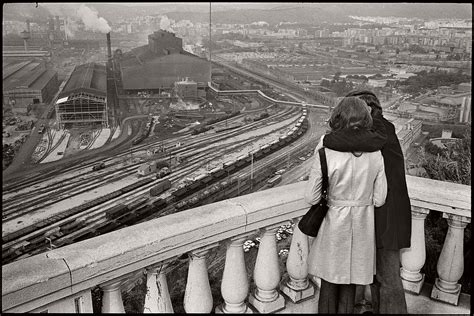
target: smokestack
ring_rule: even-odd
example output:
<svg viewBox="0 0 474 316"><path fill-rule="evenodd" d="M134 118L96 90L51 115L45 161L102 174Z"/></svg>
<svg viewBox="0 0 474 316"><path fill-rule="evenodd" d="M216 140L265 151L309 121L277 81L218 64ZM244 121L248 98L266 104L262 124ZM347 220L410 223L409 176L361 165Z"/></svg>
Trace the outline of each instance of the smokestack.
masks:
<svg viewBox="0 0 474 316"><path fill-rule="evenodd" d="M68 38L68 33L67 35L68 29L67 30L68 26L68 19L67 15L64 19L64 25L65 39L67 42Z"/></svg>
<svg viewBox="0 0 474 316"><path fill-rule="evenodd" d="M55 26L56 26L55 28L56 32L58 32L59 34L60 30L60 23L59 16L55 16L55 23L56 21Z"/></svg>
<svg viewBox="0 0 474 316"><path fill-rule="evenodd" d="M112 59L111 46L110 33L109 31L106 35L107 39L107 48L108 60L111 60Z"/></svg>
<svg viewBox="0 0 474 316"><path fill-rule="evenodd" d="M28 18L26 21L26 31L29 33L31 33L30 28L30 21Z"/></svg>
<svg viewBox="0 0 474 316"><path fill-rule="evenodd" d="M54 18L51 16L50 15L49 22L49 26L48 24L49 30L50 32L54 32Z"/></svg>

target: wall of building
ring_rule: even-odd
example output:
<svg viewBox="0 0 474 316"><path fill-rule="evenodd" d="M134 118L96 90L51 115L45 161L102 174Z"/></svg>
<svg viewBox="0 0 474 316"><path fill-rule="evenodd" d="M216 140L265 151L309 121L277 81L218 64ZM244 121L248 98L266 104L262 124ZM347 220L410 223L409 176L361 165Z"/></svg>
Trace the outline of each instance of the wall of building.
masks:
<svg viewBox="0 0 474 316"><path fill-rule="evenodd" d="M176 82L175 84L177 93L180 98L185 99L193 99L197 98L197 84L194 82L189 81L185 81L183 82Z"/></svg>
<svg viewBox="0 0 474 316"><path fill-rule="evenodd" d="M160 55L164 55L178 53L182 51L183 44L182 43L182 39L177 37L172 33L160 30L152 34L148 35L149 49L153 52Z"/></svg>

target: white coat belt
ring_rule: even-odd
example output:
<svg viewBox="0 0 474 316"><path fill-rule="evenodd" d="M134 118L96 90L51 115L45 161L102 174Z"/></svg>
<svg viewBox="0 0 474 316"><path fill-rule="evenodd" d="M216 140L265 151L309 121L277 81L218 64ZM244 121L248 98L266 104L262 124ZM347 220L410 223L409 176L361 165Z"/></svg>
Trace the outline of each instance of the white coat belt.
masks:
<svg viewBox="0 0 474 316"><path fill-rule="evenodd" d="M331 206L351 207L356 207L369 206L373 205L373 201L371 200L337 200L329 199L328 201L328 205Z"/></svg>

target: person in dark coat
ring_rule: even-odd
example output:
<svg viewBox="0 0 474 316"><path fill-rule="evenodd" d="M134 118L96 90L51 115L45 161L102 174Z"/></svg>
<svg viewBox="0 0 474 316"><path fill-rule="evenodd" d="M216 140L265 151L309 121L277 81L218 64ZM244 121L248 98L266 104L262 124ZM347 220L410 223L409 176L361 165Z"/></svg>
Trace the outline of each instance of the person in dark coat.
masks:
<svg viewBox="0 0 474 316"><path fill-rule="evenodd" d="M374 313L387 314L385 313L407 314L407 308L403 286L400 275L400 249L409 248L411 240L411 207L407 189L403 153L393 124L383 117L379 100L373 92L362 90L350 92L346 97L358 97L366 102L371 109L375 130L367 130L349 137L342 131L338 133L332 133L325 136L323 146L334 150L346 152L357 151L371 152L381 150L384 161L388 190L385 204L375 210L376 258L376 278L371 286L372 302Z"/></svg>

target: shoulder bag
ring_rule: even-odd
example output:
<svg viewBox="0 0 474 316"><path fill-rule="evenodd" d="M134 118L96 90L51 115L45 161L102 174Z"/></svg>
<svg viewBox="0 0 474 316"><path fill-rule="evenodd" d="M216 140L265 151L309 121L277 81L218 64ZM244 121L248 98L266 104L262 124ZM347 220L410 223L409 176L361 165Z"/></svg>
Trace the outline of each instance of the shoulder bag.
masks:
<svg viewBox="0 0 474 316"><path fill-rule="evenodd" d="M328 209L327 200L328 178L327 164L325 152L324 147L318 150L320 159L322 174L322 187L321 200L316 204L312 206L308 211L302 218L298 224L299 229L305 234L312 237L316 237L318 233L320 227L327 213Z"/></svg>

